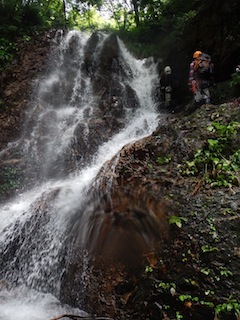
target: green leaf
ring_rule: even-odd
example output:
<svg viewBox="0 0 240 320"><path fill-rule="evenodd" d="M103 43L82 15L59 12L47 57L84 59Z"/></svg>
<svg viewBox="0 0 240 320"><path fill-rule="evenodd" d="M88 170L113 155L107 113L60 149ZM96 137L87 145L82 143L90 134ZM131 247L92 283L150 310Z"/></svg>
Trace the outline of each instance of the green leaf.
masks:
<svg viewBox="0 0 240 320"><path fill-rule="evenodd" d="M215 139L208 139L209 146L212 147L213 147L219 144L219 141Z"/></svg>
<svg viewBox="0 0 240 320"><path fill-rule="evenodd" d="M215 157L214 158L213 156L212 161L216 166L220 161L220 159Z"/></svg>
<svg viewBox="0 0 240 320"><path fill-rule="evenodd" d="M182 223L183 221L186 222L187 220L187 218L177 216L173 215L169 217L169 223L171 224L175 224L178 225L176 226L180 228L182 227Z"/></svg>
<svg viewBox="0 0 240 320"><path fill-rule="evenodd" d="M179 296L179 300L183 302L187 300L192 300L192 296L188 294L184 294L186 295L181 295Z"/></svg>

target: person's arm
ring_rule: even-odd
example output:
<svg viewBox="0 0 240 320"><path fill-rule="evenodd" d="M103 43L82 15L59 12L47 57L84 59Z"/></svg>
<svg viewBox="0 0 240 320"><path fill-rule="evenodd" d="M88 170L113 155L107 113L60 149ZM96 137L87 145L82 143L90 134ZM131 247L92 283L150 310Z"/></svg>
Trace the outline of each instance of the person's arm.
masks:
<svg viewBox="0 0 240 320"><path fill-rule="evenodd" d="M194 78L194 63L193 61L190 65L189 74L188 82L188 86L190 91L193 92L193 83L195 79Z"/></svg>

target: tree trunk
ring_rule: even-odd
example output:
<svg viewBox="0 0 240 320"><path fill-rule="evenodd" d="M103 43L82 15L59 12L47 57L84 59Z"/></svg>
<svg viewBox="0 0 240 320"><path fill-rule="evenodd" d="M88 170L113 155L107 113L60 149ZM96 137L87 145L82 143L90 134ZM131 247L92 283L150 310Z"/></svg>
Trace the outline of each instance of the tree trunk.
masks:
<svg viewBox="0 0 240 320"><path fill-rule="evenodd" d="M63 7L64 21L64 29L68 28L67 27L67 23L66 12L66 4L65 0L63 0Z"/></svg>
<svg viewBox="0 0 240 320"><path fill-rule="evenodd" d="M136 27L139 27L140 24L139 13L137 0L132 0L132 2L134 10L134 15L135 13L134 18L135 21Z"/></svg>

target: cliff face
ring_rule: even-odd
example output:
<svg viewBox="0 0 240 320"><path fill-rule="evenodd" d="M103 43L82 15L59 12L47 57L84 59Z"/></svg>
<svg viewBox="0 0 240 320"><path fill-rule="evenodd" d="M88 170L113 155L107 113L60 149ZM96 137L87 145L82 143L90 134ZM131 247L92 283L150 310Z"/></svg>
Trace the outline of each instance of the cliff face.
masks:
<svg viewBox="0 0 240 320"><path fill-rule="evenodd" d="M7 150L8 144L21 138L25 117L25 113L30 103L30 99L34 92L35 82L37 78L46 70L47 66L46 62L51 49L55 46L54 38L55 32L43 34L35 34L31 40L27 41L23 39L18 39L16 53L14 59L5 69L2 73L0 79L0 126L1 130L0 143L0 150ZM10 196L14 194L16 189L20 186L19 182L20 174L18 169L22 161L21 153L15 155L7 154L5 158L1 160L0 173L0 184L1 182L0 197L1 201L6 199Z"/></svg>
<svg viewBox="0 0 240 320"><path fill-rule="evenodd" d="M240 225L239 221L240 203L239 158L236 167L231 169L232 178L223 169L218 168L217 150L212 153L212 161L207 163L206 152L210 153L209 143L218 140L224 146L225 166L229 165L228 156L239 150L240 101L236 99L229 103L218 105L204 105L191 114L182 111L176 114L160 116L158 129L149 137L123 148L116 158L107 163L100 173L102 194L108 193L111 201L102 197L101 208L105 213L101 231L95 240L98 245L98 252L106 256L110 253L120 253L114 257L122 263L109 265L105 258L93 262L94 267L91 271L91 279L86 285L87 292L84 303L88 311L98 314L108 314L117 319L159 319L176 318L177 311L185 320L192 319L199 320L214 319L214 306L222 305L222 312L218 319L237 319L233 308L229 311L224 309L223 302L233 306L235 298L239 307L240 282ZM50 38L45 36L43 40L26 45L20 43L19 56L10 69L3 74L1 85L1 97L6 107L0 115L1 147L18 138L34 77L45 68L45 61L50 48ZM71 305L78 305L77 294L81 289L80 278L76 278L75 269L82 270L75 262L63 281L62 292L62 299ZM1 178L2 186L6 181L5 172L17 166L17 159L6 159L1 165ZM229 140L225 143L224 137L218 135L218 125L223 125L222 130L229 125ZM106 238L111 238L110 245L106 245ZM158 227L161 232L160 242L158 239ZM113 162L115 167L114 176L111 169ZM14 188L3 192L11 194ZM148 241L142 242L143 234ZM144 254L139 261L138 253ZM110 190L108 181L112 181Z"/></svg>
<svg viewBox="0 0 240 320"><path fill-rule="evenodd" d="M231 297L239 298L239 237L240 227L239 220L240 200L239 159L237 167L231 172L218 165L218 150L209 148L209 144L219 142L225 146L221 149L228 162L230 154L235 154L239 157L240 117L240 101L236 100L230 103L216 106L212 105L204 105L193 113L189 115L180 114L167 116L164 120L160 119L159 128L152 135L133 144L125 146L117 156L118 160L112 177L111 168L115 158L107 164L101 174L103 191L109 179L113 180L112 188L113 204L116 190L120 190L127 195L133 195L129 203L128 207L139 204L139 198L156 218L159 232L162 236L164 229L166 234L163 242L158 241L158 245L145 255L145 265L150 266L148 273L144 273L144 264L141 272L137 273L137 263L135 263L135 277L138 273L137 280L130 276L131 289L127 288L123 295L118 296L119 283L112 287L110 302L114 291L114 299L116 304L128 294L127 302L123 309L132 315L131 319L163 319L167 314L172 320L175 311L183 315L183 319L214 319L214 306L221 306L225 300L230 302ZM218 126L222 129L236 125L236 130L229 140L225 141L213 128ZM228 312L224 310L218 319L236 319L235 311ZM130 246L122 242L125 249L120 249L129 254ZM129 214L128 219L138 221L139 217ZM170 222L168 230L165 225L166 218ZM105 216L113 220L107 211ZM169 311L163 309L166 305L170 307ZM150 204L154 198L155 207ZM169 291L174 287L174 295ZM108 238L108 230L104 235ZM164 307L156 307L156 303ZM133 227L132 234L137 230ZM127 212L126 208L121 212ZM137 239L131 238L137 243ZM156 240L153 232L152 237Z"/></svg>
<svg viewBox="0 0 240 320"><path fill-rule="evenodd" d="M46 66L46 61L51 47L54 34L46 34L44 35L35 35L33 39L29 41L19 40L17 43L17 48L15 57L12 64L8 65L1 75L0 98L0 125L1 129L0 148L3 149L9 142L18 138L20 134L21 127L24 117L24 113L29 102L29 98L34 88L34 79L41 74Z"/></svg>

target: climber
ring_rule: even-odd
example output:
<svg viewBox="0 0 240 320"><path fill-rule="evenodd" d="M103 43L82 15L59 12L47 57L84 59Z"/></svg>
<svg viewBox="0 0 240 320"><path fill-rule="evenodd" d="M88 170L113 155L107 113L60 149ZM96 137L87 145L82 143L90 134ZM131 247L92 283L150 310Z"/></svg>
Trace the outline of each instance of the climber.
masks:
<svg viewBox="0 0 240 320"><path fill-rule="evenodd" d="M204 104L210 103L210 93L209 88L213 83L213 64L209 55L198 50L194 52L193 56L193 60L190 66L188 84L190 90L194 96L195 107L198 107Z"/></svg>
<svg viewBox="0 0 240 320"><path fill-rule="evenodd" d="M188 84L189 90L193 93L194 97L194 101L196 106L200 103L201 98L201 94L199 89L195 71L196 67L197 66L199 57L202 55L202 51L198 50L194 52L193 56L193 60L190 65L189 72Z"/></svg>
<svg viewBox="0 0 240 320"><path fill-rule="evenodd" d="M170 66L166 66L164 69L164 70L160 76L160 85L161 99L165 108L169 108L171 106L172 100L172 71Z"/></svg>

